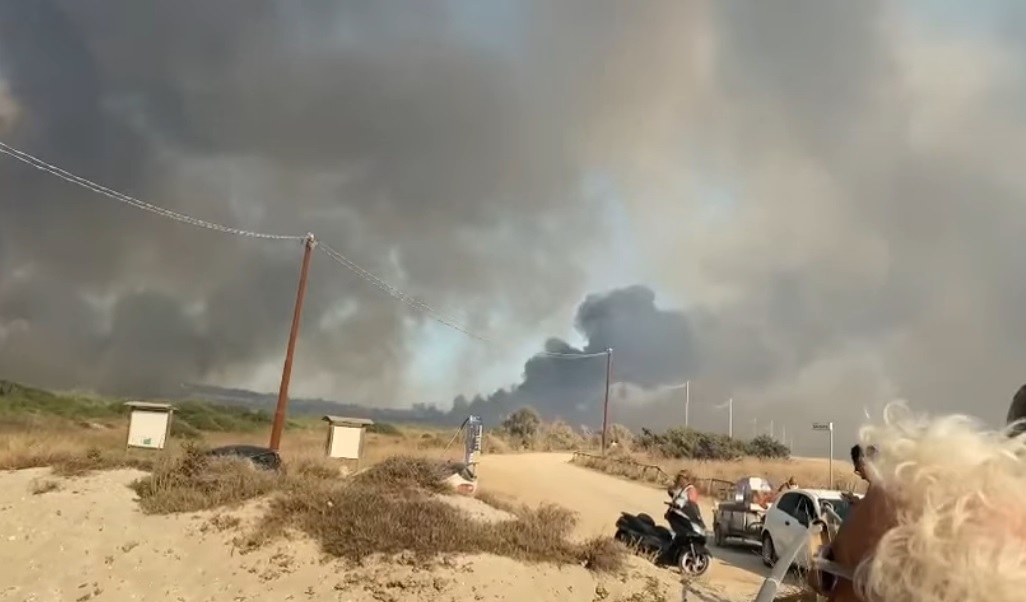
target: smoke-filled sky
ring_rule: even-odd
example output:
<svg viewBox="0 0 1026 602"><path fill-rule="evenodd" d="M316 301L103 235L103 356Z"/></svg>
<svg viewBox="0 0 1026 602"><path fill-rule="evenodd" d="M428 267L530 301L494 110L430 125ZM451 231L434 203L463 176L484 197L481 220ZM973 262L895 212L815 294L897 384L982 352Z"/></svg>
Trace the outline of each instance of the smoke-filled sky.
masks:
<svg viewBox="0 0 1026 602"><path fill-rule="evenodd" d="M707 406L733 394L737 426L759 416L803 430L812 416L855 424L865 409L898 395L927 410L973 412L996 422L1026 375L1026 272L1017 242L1026 239L1026 174L1019 165L1026 152L1024 11L1015 3L772 2L537 0L367 2L232 0L151 3L0 0L0 139L109 187L206 219L285 234L313 232L352 259L492 339L486 346L438 328L318 254L314 261L293 392L382 405L444 400L520 381L524 359L555 335L585 349L617 348L615 379L650 388L692 379L694 420L723 423ZM160 393L188 380L273 389L286 337L300 254L297 244L230 238L140 213L4 158L0 163L0 370L7 376L53 386L94 388L119 393ZM555 413L590 402L591 394L561 399L576 386L574 371L536 374L530 361L523 390ZM619 405L620 422L663 419L680 409L638 393Z"/></svg>

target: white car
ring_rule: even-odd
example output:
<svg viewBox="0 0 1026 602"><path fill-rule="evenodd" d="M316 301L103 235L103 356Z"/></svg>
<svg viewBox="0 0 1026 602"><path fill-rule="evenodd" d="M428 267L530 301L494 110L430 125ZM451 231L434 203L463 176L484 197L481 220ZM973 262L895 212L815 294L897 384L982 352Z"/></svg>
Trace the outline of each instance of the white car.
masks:
<svg viewBox="0 0 1026 602"><path fill-rule="evenodd" d="M782 493L766 512L762 533L762 560L768 566L773 566L777 561L778 553L788 550L800 539L805 539L804 548L799 550L795 562L799 567L807 568L811 559L809 544L808 528L814 520L823 518L823 506L828 503L843 521L852 507L845 493L840 491L815 489L794 489Z"/></svg>

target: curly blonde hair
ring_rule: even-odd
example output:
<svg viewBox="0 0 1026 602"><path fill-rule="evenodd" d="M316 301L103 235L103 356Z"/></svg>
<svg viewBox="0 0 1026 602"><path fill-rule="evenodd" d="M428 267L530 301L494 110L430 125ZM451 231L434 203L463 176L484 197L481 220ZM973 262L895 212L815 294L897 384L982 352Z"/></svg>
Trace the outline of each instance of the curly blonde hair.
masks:
<svg viewBox="0 0 1026 602"><path fill-rule="evenodd" d="M855 574L855 586L865 600L892 602L1017 602L1023 599L1026 581L1026 437L1009 437L1009 431L988 431L976 420L960 414L932 419L911 414L903 404L893 404L886 409L883 425L863 427L859 433L862 444L876 446L877 454L865 462L877 485L883 489L892 505L894 526L883 535L873 553L862 560Z"/></svg>

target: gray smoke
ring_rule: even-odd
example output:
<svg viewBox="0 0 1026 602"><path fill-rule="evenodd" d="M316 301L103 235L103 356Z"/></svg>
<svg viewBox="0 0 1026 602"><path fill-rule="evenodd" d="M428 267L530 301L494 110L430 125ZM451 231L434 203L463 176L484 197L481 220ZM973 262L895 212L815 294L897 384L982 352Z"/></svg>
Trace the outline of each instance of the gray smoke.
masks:
<svg viewBox="0 0 1026 602"><path fill-rule="evenodd" d="M623 380L647 387L693 378L693 415L723 422L708 406L733 394L738 420L765 417L803 429L812 418L855 425L866 409L898 395L933 411L971 411L997 423L1026 366L1026 286L1018 250L1026 231L1019 158L1025 152L1023 47L986 29L959 30L895 4L875 2L508 2L370 3L181 2L143 7L125 2L0 2L0 117L6 140L111 186L206 218L299 235L312 229L370 267L438 306L465 308L470 325L485 328L501 322L534 325L582 294L586 274L609 228L580 183L596 173L615 183L646 265L643 280L684 310L651 328L625 305L596 303L578 314L589 348L624 348ZM123 209L6 161L0 165L0 366L13 376L118 389L159 388L188 379L236 379L248 367L281 359L299 250L207 234ZM386 400L403 390L411 314L319 260L315 266L298 371L365 399ZM548 367L531 360L523 388L554 414L597 401L593 391L564 394L597 367ZM638 420L680 411L656 402L630 406ZM641 288L609 295L644 298ZM500 340L517 330L491 331ZM503 27L477 27L489 18Z"/></svg>
<svg viewBox="0 0 1026 602"><path fill-rule="evenodd" d="M675 4L631 13L637 21L624 30L629 49L610 64L599 81L614 83L592 158L616 175L658 288L686 307L678 318L691 335L662 350L688 358L671 382L693 377L691 424L726 431L726 412L713 407L734 396L736 433L749 433L754 420L764 428L771 420L795 435L800 452L824 451L825 442L808 434L810 421L836 421L843 441L880 404L902 396L916 408L938 412L968 412L1000 425L1010 397L1026 378L1026 317L1020 309L1026 297L1019 247L1026 234L1026 212L1019 198L1026 182L1015 160L1025 149L1023 49L1014 39L935 23L887 3L786 2L763 6L750 3ZM647 405L620 398L614 386L613 407L622 423L655 425L682 420L682 393L652 395ZM601 419L601 390L578 396L589 404L591 425ZM555 387L551 400L565 395Z"/></svg>
<svg viewBox="0 0 1026 602"><path fill-rule="evenodd" d="M129 1L0 3L0 77L23 112L5 134L6 141L106 185L187 213L256 230L301 234L311 230L364 265L436 306L461 308L470 327L482 329L500 301L517 320L539 321L555 303L581 286L580 262L602 230L592 203L582 193L572 101L537 85L537 73L521 73L513 60L454 29L455 8L338 2L297 5L244 1L167 3L144 8ZM84 385L117 392L160 393L182 381L231 376L266 361L280 362L292 309L301 248L227 239L115 205L9 160L0 163L0 324L4 328L0 364L10 376L56 385ZM313 269L297 369L301 380L328 376L326 389L393 403L401 391L411 320L422 319L318 255ZM565 245L563 231L579 229L574 245Z"/></svg>

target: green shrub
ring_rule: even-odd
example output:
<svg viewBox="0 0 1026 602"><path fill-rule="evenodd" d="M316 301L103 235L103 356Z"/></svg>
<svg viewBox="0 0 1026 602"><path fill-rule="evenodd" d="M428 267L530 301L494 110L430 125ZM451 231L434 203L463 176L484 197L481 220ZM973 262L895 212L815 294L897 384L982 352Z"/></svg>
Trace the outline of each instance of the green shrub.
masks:
<svg viewBox="0 0 1026 602"><path fill-rule="evenodd" d="M656 433L645 428L633 441L634 448L668 458L704 460L733 460L748 456L763 458L788 458L791 452L785 445L766 435L759 436L751 440L733 439L724 434L703 432L688 428L674 427L662 433Z"/></svg>

